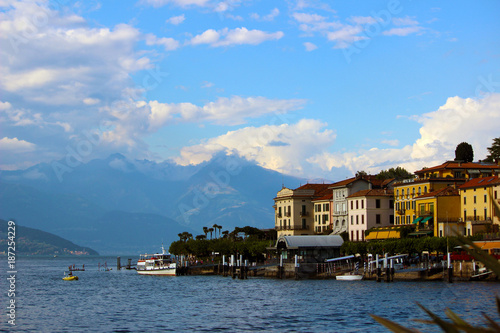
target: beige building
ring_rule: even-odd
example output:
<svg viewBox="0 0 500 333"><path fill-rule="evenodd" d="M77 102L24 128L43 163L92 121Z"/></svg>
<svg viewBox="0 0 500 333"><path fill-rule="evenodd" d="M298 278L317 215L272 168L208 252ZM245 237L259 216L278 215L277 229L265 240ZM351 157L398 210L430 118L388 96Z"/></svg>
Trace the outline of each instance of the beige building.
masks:
<svg viewBox="0 0 500 333"><path fill-rule="evenodd" d="M277 237L285 236L310 235L314 235L314 205L313 200L323 197L330 192L328 188L331 184L307 184L295 189L282 188L274 199L275 205L273 206L275 210L275 228L277 231Z"/></svg>
<svg viewBox="0 0 500 333"><path fill-rule="evenodd" d="M314 208L314 231L316 234L323 233L331 232L332 228L331 215L331 209L332 193L330 192L326 195L317 199L313 200Z"/></svg>
<svg viewBox="0 0 500 333"><path fill-rule="evenodd" d="M377 227L392 226L394 223L394 216L393 191L385 189L372 189L370 190L362 190L350 195L347 199L348 206L349 240L352 241L365 241L365 231L372 228Z"/></svg>

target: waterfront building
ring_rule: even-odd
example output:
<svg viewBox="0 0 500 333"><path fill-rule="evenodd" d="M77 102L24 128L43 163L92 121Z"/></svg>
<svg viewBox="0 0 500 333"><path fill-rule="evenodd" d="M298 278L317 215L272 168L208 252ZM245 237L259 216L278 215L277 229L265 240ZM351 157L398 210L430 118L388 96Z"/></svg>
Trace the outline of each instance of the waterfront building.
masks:
<svg viewBox="0 0 500 333"><path fill-rule="evenodd" d="M312 263L323 263L325 259L340 257L340 249L343 243L342 237L338 235L316 235L314 236L282 236L278 238L275 247L278 255L283 255L283 259L288 259L289 261L293 259L295 255L298 255L301 262Z"/></svg>
<svg viewBox="0 0 500 333"><path fill-rule="evenodd" d="M416 208L416 217L412 222L416 227L416 235L432 235L440 237L452 236L456 233L463 234L464 227L463 223L459 221L460 213L460 197L458 189L450 186L416 197L414 201Z"/></svg>
<svg viewBox="0 0 500 333"><path fill-rule="evenodd" d="M312 201L314 205L314 231L316 234L321 233L331 232L332 228L331 215L331 208L332 194L329 190L328 193L322 197L319 198Z"/></svg>
<svg viewBox="0 0 500 333"><path fill-rule="evenodd" d="M313 212L314 208L313 200L323 197L328 194L330 184L306 184L295 189L291 189L284 187L279 191L274 199L275 205L273 206L275 210L275 228L277 231L277 237L285 236L306 235L314 235L314 216Z"/></svg>
<svg viewBox="0 0 500 333"><path fill-rule="evenodd" d="M415 172L415 178L402 180L394 184L395 216L395 225L410 225L420 223L423 219L416 220L420 217L428 218L425 223L429 229L432 226L434 236L439 236L438 227L438 222L434 215L437 203L432 206L433 202L425 201L420 204L427 204L424 209L429 213L425 216L419 216L419 214L416 199L421 196L431 194L431 192L433 197L439 191L448 187L456 188L470 179L489 176L500 172L500 166L496 164L486 163L472 163L474 162L463 163L459 161L449 161L437 166L429 168L424 168ZM458 217L453 222L458 222ZM445 213L449 208L445 207ZM447 222L451 222L450 217Z"/></svg>
<svg viewBox="0 0 500 333"><path fill-rule="evenodd" d="M390 226L394 224L394 205L393 190L383 189L369 189L359 191L348 196L347 198L349 238L350 241L365 241L365 231L375 227L379 227Z"/></svg>
<svg viewBox="0 0 500 333"><path fill-rule="evenodd" d="M362 190L372 189L372 185L371 182L361 177L355 177L334 183L329 187L332 191L332 231L333 234L338 234L348 231L348 204L347 199L350 195Z"/></svg>
<svg viewBox="0 0 500 333"><path fill-rule="evenodd" d="M465 224L465 235L470 236L480 232L497 232L500 224L500 180L498 176L487 177L472 179L459 187L461 207L461 222Z"/></svg>

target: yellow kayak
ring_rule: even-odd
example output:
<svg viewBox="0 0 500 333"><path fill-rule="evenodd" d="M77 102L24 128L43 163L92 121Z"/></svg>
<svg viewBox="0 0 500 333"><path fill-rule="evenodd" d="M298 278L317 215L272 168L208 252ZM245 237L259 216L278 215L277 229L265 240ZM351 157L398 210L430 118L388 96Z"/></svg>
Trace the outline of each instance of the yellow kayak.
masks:
<svg viewBox="0 0 500 333"><path fill-rule="evenodd" d="M78 280L78 276L65 276L67 277L63 277L62 279L67 281Z"/></svg>

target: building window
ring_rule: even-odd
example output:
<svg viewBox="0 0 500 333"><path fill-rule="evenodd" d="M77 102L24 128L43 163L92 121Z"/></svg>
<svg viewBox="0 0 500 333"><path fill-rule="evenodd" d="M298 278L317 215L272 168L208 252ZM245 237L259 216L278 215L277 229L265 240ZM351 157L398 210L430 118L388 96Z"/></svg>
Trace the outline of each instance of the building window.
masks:
<svg viewBox="0 0 500 333"><path fill-rule="evenodd" d="M464 205L466 205L466 197L464 195Z"/></svg>
<svg viewBox="0 0 500 333"><path fill-rule="evenodd" d="M389 221L391 225L394 225L394 215L390 215L389 217Z"/></svg>
<svg viewBox="0 0 500 333"><path fill-rule="evenodd" d="M397 189L396 194L396 199L399 195L399 189Z"/></svg>
<svg viewBox="0 0 500 333"><path fill-rule="evenodd" d="M359 230L356 230L356 240L359 241Z"/></svg>
<svg viewBox="0 0 500 333"><path fill-rule="evenodd" d="M364 224L364 215L361 215L361 224Z"/></svg>
<svg viewBox="0 0 500 333"><path fill-rule="evenodd" d="M381 222L381 215L380 214L376 214L376 224L380 224Z"/></svg>
<svg viewBox="0 0 500 333"><path fill-rule="evenodd" d="M427 186L425 186L424 189L424 194L428 193L427 192Z"/></svg>
<svg viewBox="0 0 500 333"><path fill-rule="evenodd" d="M418 194L420 197L421 193L421 187L418 187Z"/></svg>
<svg viewBox="0 0 500 333"><path fill-rule="evenodd" d="M474 196L474 204L476 204L476 196Z"/></svg>
<svg viewBox="0 0 500 333"><path fill-rule="evenodd" d="M497 199L497 191L494 191L494 199Z"/></svg>
<svg viewBox="0 0 500 333"><path fill-rule="evenodd" d="M376 199L376 208L380 208L380 199Z"/></svg>
<svg viewBox="0 0 500 333"><path fill-rule="evenodd" d="M361 208L364 209L364 200L361 200Z"/></svg>
<svg viewBox="0 0 500 333"><path fill-rule="evenodd" d="M359 209L358 202L358 200L356 200L356 209Z"/></svg>
<svg viewBox="0 0 500 333"><path fill-rule="evenodd" d="M389 207L390 209L394 209L394 201L393 200L389 200Z"/></svg>
<svg viewBox="0 0 500 333"><path fill-rule="evenodd" d="M302 219L302 229L307 229L306 223L306 219Z"/></svg>
<svg viewBox="0 0 500 333"><path fill-rule="evenodd" d="M354 219L353 215L352 217L351 215L351 225L355 224L353 223Z"/></svg>
<svg viewBox="0 0 500 333"><path fill-rule="evenodd" d="M329 203L325 203L327 204L324 204L324 211L329 211Z"/></svg>
<svg viewBox="0 0 500 333"><path fill-rule="evenodd" d="M351 201L351 211L353 208L353 201Z"/></svg>
<svg viewBox="0 0 500 333"><path fill-rule="evenodd" d="M468 210L464 209L464 223L467 219L467 211Z"/></svg>
<svg viewBox="0 0 500 333"><path fill-rule="evenodd" d="M354 238L354 231L351 230L351 239L353 242Z"/></svg>
<svg viewBox="0 0 500 333"><path fill-rule="evenodd" d="M359 217L360 216L356 215L356 223L358 226L359 222Z"/></svg>
<svg viewBox="0 0 500 333"><path fill-rule="evenodd" d="M488 202L487 201L487 196L485 193L484 198L484 203Z"/></svg>

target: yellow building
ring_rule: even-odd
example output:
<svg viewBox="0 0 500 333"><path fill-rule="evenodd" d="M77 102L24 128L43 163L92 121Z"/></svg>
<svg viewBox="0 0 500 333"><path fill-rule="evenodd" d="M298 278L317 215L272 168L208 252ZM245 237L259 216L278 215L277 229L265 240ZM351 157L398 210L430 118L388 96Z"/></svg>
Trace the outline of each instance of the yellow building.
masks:
<svg viewBox="0 0 500 333"><path fill-rule="evenodd" d="M453 187L447 187L415 198L415 205L417 209L417 217L412 223L417 224L417 232L427 232L437 237L444 237L453 235L454 231L463 234L464 225L458 223L460 215L460 198L459 191Z"/></svg>
<svg viewBox="0 0 500 333"><path fill-rule="evenodd" d="M498 176L487 177L472 179L459 187L460 192L461 210L461 219L466 225L466 235L473 235L479 232L495 232L500 224L500 180Z"/></svg>
<svg viewBox="0 0 500 333"><path fill-rule="evenodd" d="M432 199L428 198L419 204L424 205L418 208L416 199L422 196L439 193L439 191L449 187L456 188L470 179L490 176L496 173L500 173L500 166L496 164L478 163L463 163L455 161L450 161L437 166L420 170L415 172L415 178L401 181L394 184L395 211L395 225L410 225L421 224L424 219L432 215L432 223L435 236L439 236L438 227L438 221L435 217L436 206L442 202L445 206L444 211L452 214L452 210L448 201L457 199ZM456 220L451 220L451 215L448 215L448 222L458 222L458 216L453 216ZM433 212L427 216L422 216L422 212ZM429 227L430 218L426 220L428 229ZM439 219L446 218L440 215ZM419 216L423 218L416 221ZM453 215L455 215L455 211L453 209Z"/></svg>

